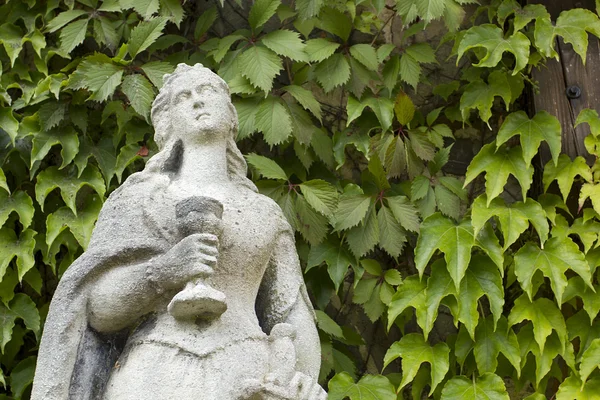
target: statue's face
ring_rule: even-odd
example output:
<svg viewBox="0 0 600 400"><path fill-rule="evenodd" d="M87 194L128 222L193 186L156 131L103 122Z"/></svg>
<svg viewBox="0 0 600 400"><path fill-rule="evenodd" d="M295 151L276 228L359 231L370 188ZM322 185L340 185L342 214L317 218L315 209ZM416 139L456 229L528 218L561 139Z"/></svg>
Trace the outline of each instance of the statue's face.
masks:
<svg viewBox="0 0 600 400"><path fill-rule="evenodd" d="M193 73L188 73L178 79L173 84L173 92L170 116L175 133L183 135L188 139L197 139L203 141L218 139L229 134L234 116L231 110L229 95L223 87L214 79L207 78L207 74Z"/></svg>

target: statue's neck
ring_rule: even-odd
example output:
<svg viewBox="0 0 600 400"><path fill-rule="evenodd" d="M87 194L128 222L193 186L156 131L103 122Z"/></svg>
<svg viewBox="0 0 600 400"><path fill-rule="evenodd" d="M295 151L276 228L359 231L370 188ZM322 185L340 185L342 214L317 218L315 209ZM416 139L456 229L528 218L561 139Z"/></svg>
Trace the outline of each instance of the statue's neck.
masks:
<svg viewBox="0 0 600 400"><path fill-rule="evenodd" d="M227 166L226 143L222 142L217 142L213 143L206 143L201 145L195 144L184 144L182 164L178 174L178 178L187 184L195 186L204 186L225 183L229 181Z"/></svg>

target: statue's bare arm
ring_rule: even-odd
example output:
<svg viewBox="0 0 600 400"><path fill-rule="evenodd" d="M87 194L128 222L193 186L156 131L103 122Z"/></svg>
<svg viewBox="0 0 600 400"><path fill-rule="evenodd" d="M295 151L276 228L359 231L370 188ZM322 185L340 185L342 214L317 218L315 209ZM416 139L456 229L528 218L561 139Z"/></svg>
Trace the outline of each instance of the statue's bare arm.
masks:
<svg viewBox="0 0 600 400"><path fill-rule="evenodd" d="M200 276L208 276L216 263L218 240L216 236L209 234L194 234L186 237L166 252L141 263L120 265L108 268L91 287L88 303L89 322L92 328L100 332L114 332L133 325L143 316L156 309L159 302L163 300L161 293L168 292L173 293L183 288L186 283Z"/></svg>
<svg viewBox="0 0 600 400"><path fill-rule="evenodd" d="M264 307L259 312L262 326L269 330L278 323L289 323L295 328L296 334L294 341L297 359L296 370L310 376L316 380L320 367L320 345L319 338L315 324L314 310L309 301L303 279L294 239L291 231L286 231L280 234L271 259L271 263L264 277L259 300L258 307Z"/></svg>

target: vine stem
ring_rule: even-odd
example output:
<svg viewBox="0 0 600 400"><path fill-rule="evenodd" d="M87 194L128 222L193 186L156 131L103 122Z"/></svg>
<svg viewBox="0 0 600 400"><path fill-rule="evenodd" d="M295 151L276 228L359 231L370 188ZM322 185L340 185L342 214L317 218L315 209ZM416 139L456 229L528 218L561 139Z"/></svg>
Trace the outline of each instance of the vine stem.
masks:
<svg viewBox="0 0 600 400"><path fill-rule="evenodd" d="M397 15L397 11L395 9L394 11L390 17L386 20L382 26L378 31L371 42L371 46L373 46L376 41L383 30L392 19Z"/></svg>

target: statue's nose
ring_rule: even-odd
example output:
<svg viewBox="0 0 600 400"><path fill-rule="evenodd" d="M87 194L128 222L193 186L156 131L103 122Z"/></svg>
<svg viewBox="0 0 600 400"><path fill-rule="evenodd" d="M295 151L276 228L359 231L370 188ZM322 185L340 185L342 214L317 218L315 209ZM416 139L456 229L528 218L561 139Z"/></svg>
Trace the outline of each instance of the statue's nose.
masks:
<svg viewBox="0 0 600 400"><path fill-rule="evenodd" d="M194 109L202 108L204 105L204 103L198 99L195 100L193 105Z"/></svg>

